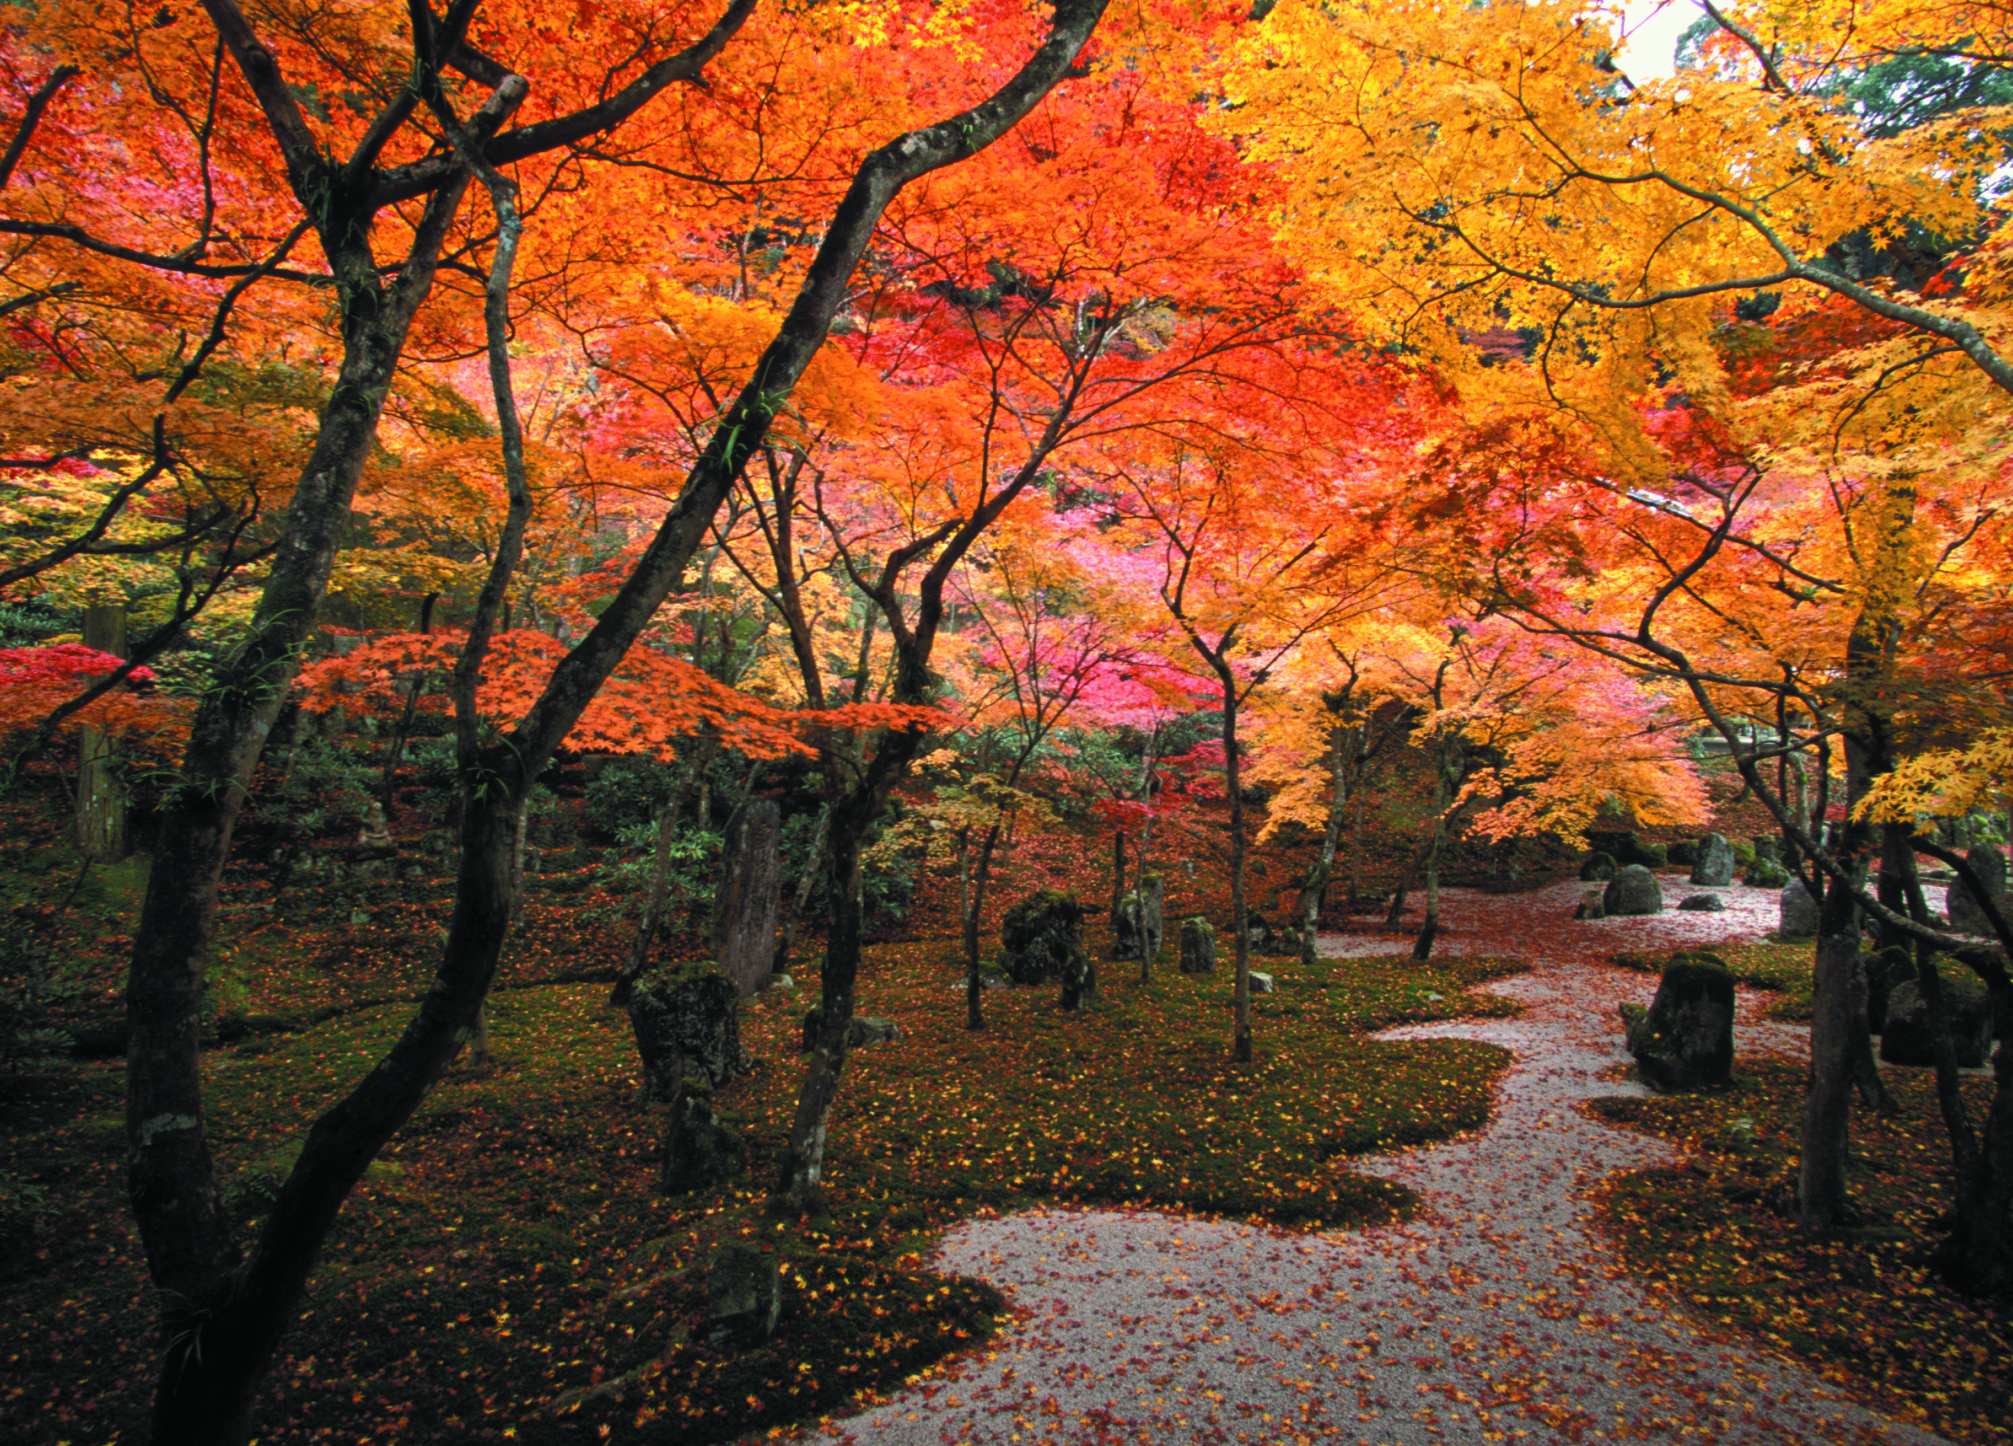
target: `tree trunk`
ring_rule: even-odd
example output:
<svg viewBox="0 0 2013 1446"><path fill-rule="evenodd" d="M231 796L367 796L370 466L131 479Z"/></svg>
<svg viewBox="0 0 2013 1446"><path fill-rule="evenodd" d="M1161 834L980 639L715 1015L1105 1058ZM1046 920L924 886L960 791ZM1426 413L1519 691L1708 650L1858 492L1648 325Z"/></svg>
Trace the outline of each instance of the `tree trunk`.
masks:
<svg viewBox="0 0 2013 1446"><path fill-rule="evenodd" d="M1237 731L1238 701L1233 680L1226 663L1218 667L1224 690L1222 734L1225 752L1227 790L1230 798L1231 874L1235 967L1233 1059L1248 1064L1253 1057L1247 894L1247 859Z"/></svg>
<svg viewBox="0 0 2013 1446"><path fill-rule="evenodd" d="M872 819L855 806L841 817L836 810L830 830L828 880L831 901L828 938L821 978L820 1018L816 1039L808 1059L775 1188L776 1197L800 1214L815 1211L819 1201L830 1110L847 1057L847 1037L854 1010L857 977L862 951L862 913L860 893L861 842Z"/></svg>
<svg viewBox="0 0 2013 1446"><path fill-rule="evenodd" d="M86 858L95 862L116 863L128 854L125 802L112 768L111 738L88 725L80 730L77 784L78 841ZM122 659L127 656L127 607L123 604L92 604L85 609L82 645Z"/></svg>
<svg viewBox="0 0 2013 1446"><path fill-rule="evenodd" d="M963 922L963 938L967 967L966 992L967 1016L966 1027L975 1032L986 1028L983 1013L983 988L980 970L980 918L989 878L990 862L1001 831L1001 825L996 819L988 828L978 848L976 866L971 870Z"/></svg>
<svg viewBox="0 0 2013 1446"><path fill-rule="evenodd" d="M1412 951L1414 961L1424 962L1430 958L1438 932L1440 907L1439 868L1448 835L1447 811L1451 806L1458 763L1450 755L1450 741L1442 737L1436 748L1436 814L1434 828L1426 848L1424 864L1424 879L1427 895L1426 912Z"/></svg>
<svg viewBox="0 0 2013 1446"><path fill-rule="evenodd" d="M1859 912L1847 888L1828 889L1821 911L1815 958L1810 1074L1803 1116L1799 1192L1799 1212L1806 1226L1821 1227L1842 1223L1848 1216L1846 1170L1849 1151L1849 1114L1855 1052L1855 1025L1863 1019L1864 990L1859 949Z"/></svg>
<svg viewBox="0 0 2013 1446"><path fill-rule="evenodd" d="M782 916L778 932L777 953L773 972L779 974L788 972L796 927L806 907L821 866L829 829L830 810L827 805L821 809L805 865Z"/></svg>
<svg viewBox="0 0 2013 1446"><path fill-rule="evenodd" d="M1355 729L1336 729L1334 733L1334 751L1331 762L1331 799L1318 860L1309 872L1301 894L1301 962L1311 966L1316 960L1315 937L1321 917L1321 900L1331 877L1349 802L1348 777L1348 756L1355 746Z"/></svg>
<svg viewBox="0 0 2013 1446"><path fill-rule="evenodd" d="M651 951L662 922L669 890L671 847L682 797L682 788L674 781L670 794L658 809L653 828L654 849L651 873L638 928L610 996L609 1005L614 1008L625 1008L636 983L647 967Z"/></svg>

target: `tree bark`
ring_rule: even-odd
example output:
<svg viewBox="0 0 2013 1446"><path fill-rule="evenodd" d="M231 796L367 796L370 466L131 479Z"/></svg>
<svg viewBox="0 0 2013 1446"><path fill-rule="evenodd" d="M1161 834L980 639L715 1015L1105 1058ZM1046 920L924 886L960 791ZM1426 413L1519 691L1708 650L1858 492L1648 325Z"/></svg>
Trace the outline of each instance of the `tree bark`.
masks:
<svg viewBox="0 0 2013 1446"><path fill-rule="evenodd" d="M1348 769L1349 756L1356 748L1356 729L1338 728L1331 731L1334 751L1331 760L1331 798L1317 862L1309 871L1301 894L1301 962L1311 966L1316 960L1315 938L1321 916L1321 901L1330 880L1349 804Z"/></svg>
<svg viewBox="0 0 2013 1446"><path fill-rule="evenodd" d="M111 739L88 725L80 730L77 784L77 812L80 847L87 858L95 862L116 863L128 855L125 802L113 772ZM122 659L127 656L127 614L125 604L92 604L85 609L82 645Z"/></svg>
<svg viewBox="0 0 2013 1446"><path fill-rule="evenodd" d="M246 784L322 597L404 341L433 278L440 243L468 185L469 145L481 145L526 91L522 79L508 75L450 156L378 176L366 155L339 169L322 158L274 57L229 0L204 4L267 115L300 200L317 219L341 304L343 360L246 641L198 712L137 936L127 997L129 1190L162 1308L165 1347L152 1427L156 1442L237 1444L249 1434L251 1402L342 1203L378 1150L416 1107L473 1028L508 932L511 823L532 781L682 575L720 504L824 338L885 205L911 179L970 156L1012 128L1065 73L1102 14L1101 0L1059 5L1050 34L1026 65L985 102L938 125L905 134L867 157L827 229L791 311L711 437L655 538L589 634L568 654L511 738L464 760L462 855L454 914L436 979L401 1038L358 1087L315 1123L249 1257L243 1260L220 1206L200 1090L201 967L214 923L217 886ZM515 131L496 164L607 129L672 80L694 76L752 11L752 0L738 0L704 40L587 111ZM401 195L429 195L409 258L388 286L368 246L372 216Z"/></svg>

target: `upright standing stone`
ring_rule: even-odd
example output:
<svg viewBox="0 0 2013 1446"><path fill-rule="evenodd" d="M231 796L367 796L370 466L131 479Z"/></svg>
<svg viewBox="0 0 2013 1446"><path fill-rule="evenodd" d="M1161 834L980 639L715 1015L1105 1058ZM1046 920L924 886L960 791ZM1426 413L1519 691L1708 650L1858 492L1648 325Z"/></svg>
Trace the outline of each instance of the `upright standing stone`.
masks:
<svg viewBox="0 0 2013 1446"><path fill-rule="evenodd" d="M1179 935L1180 967L1183 974L1208 974L1214 972L1217 954L1215 930L1205 917L1195 916L1183 921Z"/></svg>
<svg viewBox="0 0 2013 1446"><path fill-rule="evenodd" d="M714 915L713 956L722 972L734 983L739 998L750 998L765 986L773 970L780 889L780 812L774 800L751 798L734 811L726 825Z"/></svg>
<svg viewBox="0 0 2013 1446"><path fill-rule="evenodd" d="M1008 909L1001 922L1002 966L1015 985L1033 985L1058 980L1080 979L1088 959L1081 942L1082 908L1072 894L1043 890L1027 896Z"/></svg>
<svg viewBox="0 0 2013 1446"><path fill-rule="evenodd" d="M752 1065L739 1037L739 1002L732 982L716 971L674 966L660 975L637 982L626 1005L644 1068L647 1098L657 1103L670 1103L687 1076L713 1088L749 1071Z"/></svg>
<svg viewBox="0 0 2013 1446"><path fill-rule="evenodd" d="M1149 875L1122 899L1114 924L1115 941L1113 957L1118 959L1141 958L1157 958L1164 932L1164 882L1158 875Z"/></svg>
<svg viewBox="0 0 2013 1446"><path fill-rule="evenodd" d="M1696 858L1690 877L1691 884L1712 887L1729 885L1733 881L1735 869L1735 855L1727 839L1719 833L1709 833L1699 841Z"/></svg>
<svg viewBox="0 0 2013 1446"><path fill-rule="evenodd" d="M1781 891L1779 933L1783 939L1813 938L1818 933L1821 908L1800 879L1792 879Z"/></svg>
<svg viewBox="0 0 2013 1446"><path fill-rule="evenodd" d="M1647 1017L1629 1027L1627 1044L1645 1080L1659 1089L1688 1090L1728 1083L1733 1056L1734 981L1731 972L1707 956L1675 958L1665 969Z"/></svg>

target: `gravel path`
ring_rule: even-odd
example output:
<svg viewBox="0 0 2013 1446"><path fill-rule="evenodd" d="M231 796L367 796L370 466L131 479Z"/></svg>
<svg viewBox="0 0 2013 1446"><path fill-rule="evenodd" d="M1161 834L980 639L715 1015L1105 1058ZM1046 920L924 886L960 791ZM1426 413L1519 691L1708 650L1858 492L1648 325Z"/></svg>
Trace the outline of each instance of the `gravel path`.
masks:
<svg viewBox="0 0 2013 1446"><path fill-rule="evenodd" d="M1491 987L1527 1005L1524 1018L1405 1027L1386 1037L1456 1036L1500 1042L1516 1054L1487 1129L1442 1145L1361 1162L1360 1167L1411 1186L1426 1205L1407 1225L1309 1236L1141 1210L1046 1210L967 1224L946 1236L936 1263L998 1284L1022 1314L989 1349L828 1430L865 1446L917 1443L1291 1442L1324 1438L1360 1442L1937 1442L1936 1436L1869 1414L1808 1374L1732 1337L1708 1333L1627 1279L1592 1229L1585 1191L1608 1174L1670 1158L1661 1143L1596 1123L1575 1102L1636 1087L1596 1078L1624 1060L1614 1004L1651 996L1655 980L1594 962L1598 954L1755 935L1774 923L1774 891L1729 888L1727 913L1570 923L1579 884L1500 898L1450 890L1444 949L1514 938L1535 970ZM1742 998L1740 1049L1801 1047L1795 1031L1756 1023L1752 999ZM1398 952L1410 941L1355 935L1323 937L1324 953Z"/></svg>

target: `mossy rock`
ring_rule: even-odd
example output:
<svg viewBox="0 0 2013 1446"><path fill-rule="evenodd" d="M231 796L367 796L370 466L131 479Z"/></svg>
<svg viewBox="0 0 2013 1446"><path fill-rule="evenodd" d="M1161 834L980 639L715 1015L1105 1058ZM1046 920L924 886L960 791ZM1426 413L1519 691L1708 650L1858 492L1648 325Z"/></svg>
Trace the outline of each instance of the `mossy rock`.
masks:
<svg viewBox="0 0 2013 1446"><path fill-rule="evenodd" d="M1612 879L1618 869L1614 857L1607 853L1597 851L1589 856L1579 870L1579 880L1586 882L1604 882Z"/></svg>
<svg viewBox="0 0 2013 1446"><path fill-rule="evenodd" d="M1791 876L1788 870L1776 859L1758 855L1746 868L1743 880L1748 886L1757 887L1779 888L1788 883Z"/></svg>
<svg viewBox="0 0 2013 1446"><path fill-rule="evenodd" d="M1080 976L1087 961L1080 937L1084 911L1073 895L1045 889L1025 897L1010 908L1001 922L1002 967L1016 985L1031 985Z"/></svg>

